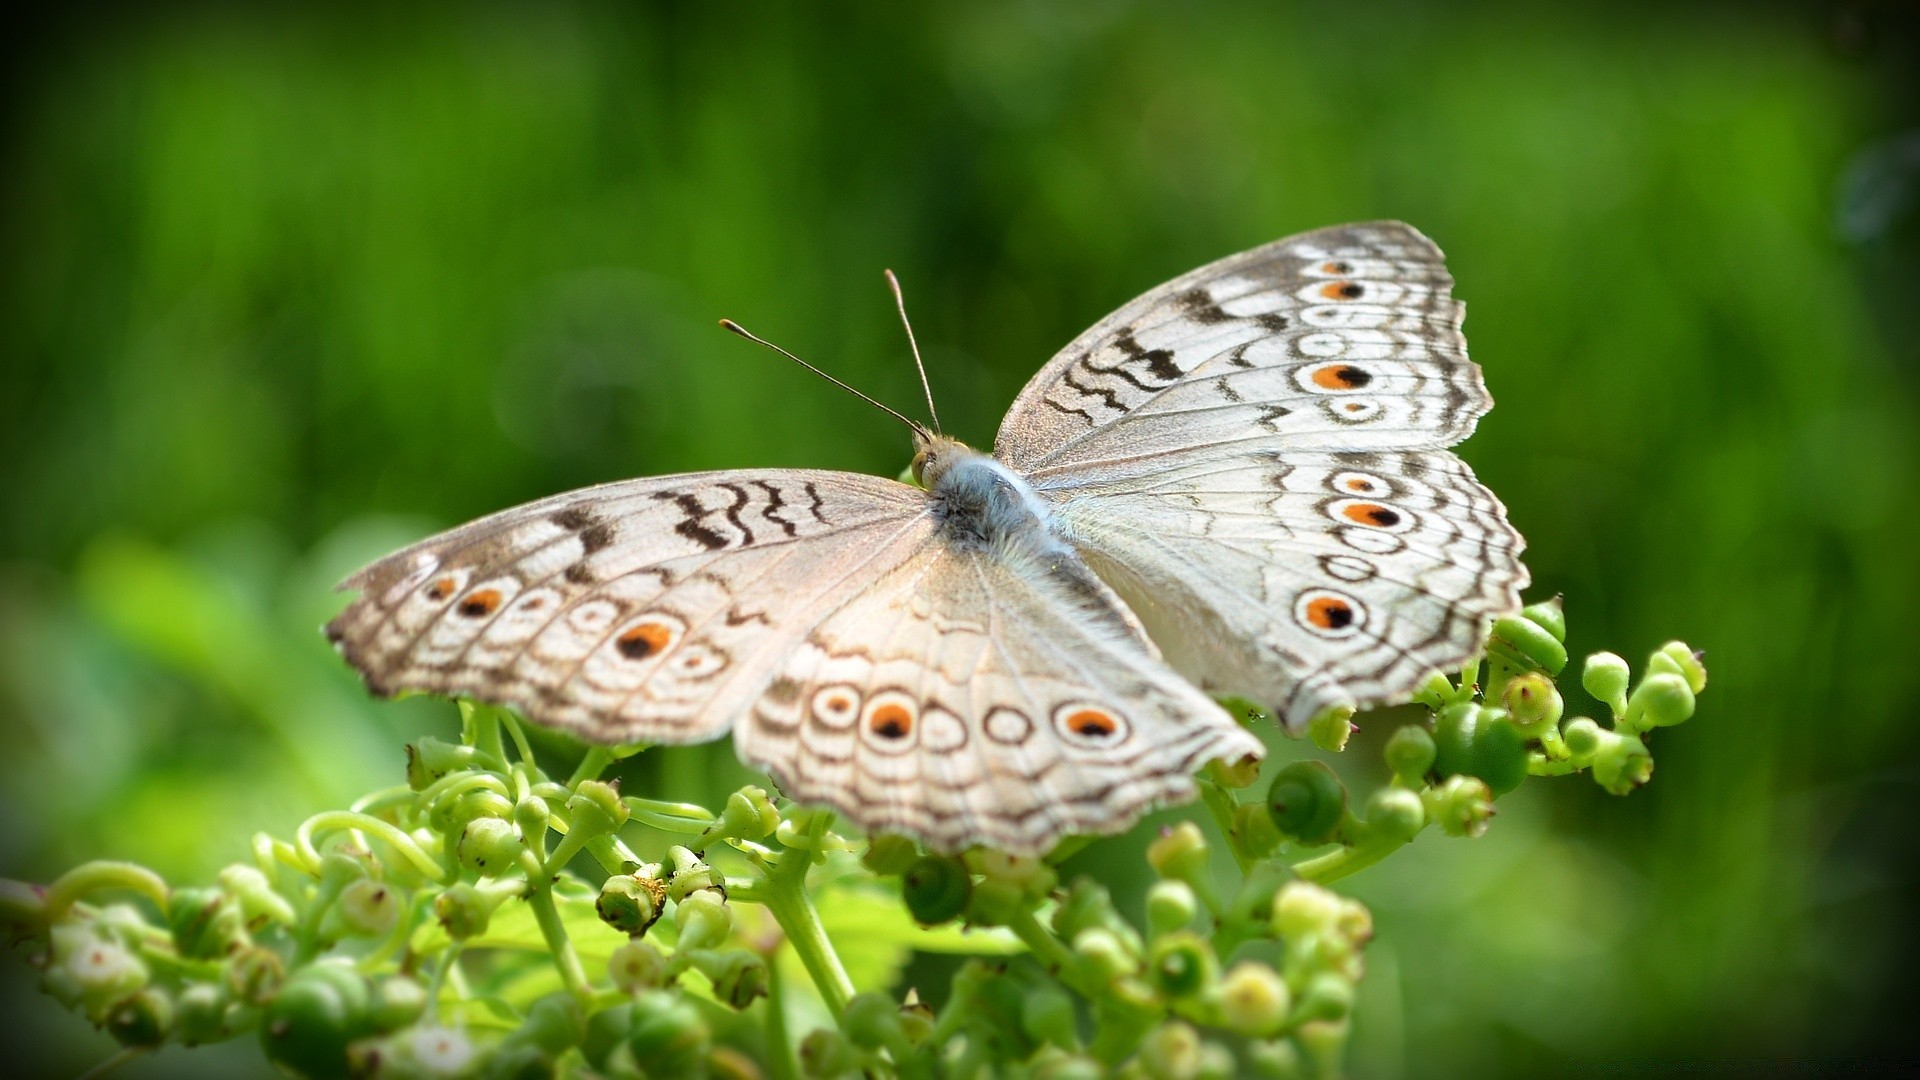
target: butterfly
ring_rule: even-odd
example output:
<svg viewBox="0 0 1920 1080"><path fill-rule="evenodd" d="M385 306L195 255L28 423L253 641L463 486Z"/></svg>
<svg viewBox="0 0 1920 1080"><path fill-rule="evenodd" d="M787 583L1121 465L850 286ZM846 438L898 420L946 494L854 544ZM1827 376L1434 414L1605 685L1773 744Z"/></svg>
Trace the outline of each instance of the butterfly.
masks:
<svg viewBox="0 0 1920 1080"><path fill-rule="evenodd" d="M532 720L600 742L694 743L732 733L738 754L798 802L829 806L869 832L907 834L942 852L983 844L1015 854L1043 854L1065 835L1121 832L1151 807L1190 799L1202 764L1260 757L1264 746L1215 701L1229 695L1265 703L1295 732L1323 713L1404 701L1428 676L1480 654L1493 618L1516 608L1528 575L1502 505L1447 448L1465 438L1492 403L1459 329L1464 315L1438 247L1408 224L1381 221L1311 231L1220 260L1152 290L1097 323L1050 360L1017 396L989 455L913 422L913 483L834 471L746 469L635 479L562 494L479 519L378 560L342 583L359 594L325 630L376 695L422 690L511 706Z"/></svg>

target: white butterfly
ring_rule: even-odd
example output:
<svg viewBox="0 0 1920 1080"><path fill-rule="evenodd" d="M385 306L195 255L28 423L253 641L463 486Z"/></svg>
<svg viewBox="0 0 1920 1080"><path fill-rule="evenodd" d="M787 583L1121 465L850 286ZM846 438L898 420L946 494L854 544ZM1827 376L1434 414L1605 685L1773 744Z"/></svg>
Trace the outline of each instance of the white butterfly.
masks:
<svg viewBox="0 0 1920 1080"><path fill-rule="evenodd" d="M1527 576L1502 506L1445 447L1464 439L1491 403L1458 329L1463 315L1437 247L1410 226L1388 222L1325 228L1229 257L1157 288L1107 317L1053 358L1016 399L990 455L917 428L913 470L923 486L827 470L742 470L631 480L564 494L479 519L378 561L343 584L362 593L326 630L376 694L423 690L496 702L594 741L688 743L733 732L738 753L799 801L832 806L866 830L906 833L944 851L979 845L1040 854L1066 834L1119 832L1151 806L1192 797L1192 773L1207 760L1260 756L1263 747L1208 695L1235 695L1268 703L1296 731L1321 712L1404 700L1425 676L1478 654L1493 616L1515 609Z"/></svg>

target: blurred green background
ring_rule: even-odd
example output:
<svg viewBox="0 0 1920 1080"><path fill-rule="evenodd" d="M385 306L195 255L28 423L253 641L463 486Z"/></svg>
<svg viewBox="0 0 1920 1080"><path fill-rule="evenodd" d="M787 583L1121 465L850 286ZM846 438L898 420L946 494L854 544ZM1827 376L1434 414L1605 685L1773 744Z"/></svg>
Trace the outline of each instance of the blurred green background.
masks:
<svg viewBox="0 0 1920 1080"><path fill-rule="evenodd" d="M911 412L919 390L879 270L902 275L948 429L984 446L1022 382L1062 343L1128 297L1206 260L1322 224L1389 216L1414 222L1448 250L1474 351L1500 404L1463 451L1528 536L1537 596L1566 593L1575 653L1610 647L1635 659L1674 635L1707 649L1713 683L1694 722L1659 739L1652 787L1619 801L1582 779L1527 785L1479 843L1433 837L1352 883L1379 918L1353 1056L1360 1076L1530 1075L1548 1068L1826 1062L1904 1055L1910 1037L1887 1023L1914 952L1915 720L1920 719L1916 270L1914 39L1892 10L1742 5L950 4L809 8L777 5L109 8L46 20L9 47L0 223L0 726L0 874L43 880L86 857L129 857L190 880L244 855L247 838L396 779L407 738L454 728L444 702L371 703L318 635L346 570L426 531L561 489L634 475L754 464L897 472L907 445L890 420L713 327L728 315ZM27 1071L69 1072L104 1056L104 1040L36 996L17 956L4 964L5 1008ZM640 779L671 796L710 796L741 780L723 745L648 756ZM1137 889L1139 835L1101 844L1074 864ZM194 1075L259 1067L243 1054L162 1057L126 1075Z"/></svg>

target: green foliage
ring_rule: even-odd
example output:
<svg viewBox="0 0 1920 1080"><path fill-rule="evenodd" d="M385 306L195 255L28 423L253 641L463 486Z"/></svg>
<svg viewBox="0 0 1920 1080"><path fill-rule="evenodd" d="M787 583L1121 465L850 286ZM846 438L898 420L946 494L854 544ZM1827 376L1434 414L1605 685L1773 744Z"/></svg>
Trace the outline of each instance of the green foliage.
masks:
<svg viewBox="0 0 1920 1080"><path fill-rule="evenodd" d="M1676 641L1656 651L1605 727L1582 717L1559 724L1558 687L1525 664L1563 668L1565 623L1556 602L1512 620L1505 647L1452 680L1437 675L1421 695L1430 718L1385 742L1392 777L1353 815L1347 787L1322 760L1284 764L1259 800L1240 799L1256 772L1216 767L1200 780L1215 824L1240 871L1223 879L1212 866L1213 839L1194 821L1167 828L1145 853L1158 880L1148 892L1145 931L1120 915L1106 886L1083 876L1062 887L1056 858L1040 861L977 848L960 857L923 853L897 835L857 843L833 833L831 817L742 786L720 810L623 794L597 774L640 748L590 749L564 784L547 775L511 713L466 705L460 744L424 739L407 747L407 782L307 819L289 842L257 834L253 862L228 866L217 886L168 887L149 870L126 863L88 863L43 888L4 882L6 925L35 943L43 990L102 1025L129 1053L233 1039L253 1030L267 1059L300 1077L733 1075L761 1068L776 1076L1128 1075L1151 1078L1225 1077L1245 1068L1298 1078L1340 1076L1374 920L1364 905L1323 887L1401 850L1431 821L1453 837L1485 834L1495 800L1527 776L1585 771L1618 795L1649 779L1652 762L1638 731L1684 722L1707 678L1697 655ZM1013 960L970 960L955 973L940 1008L857 985L842 948L863 943L896 969L909 950L1012 956ZM788 985L777 972L788 956L802 969L820 1024L793 1035ZM1587 683L1617 678L1619 658L1598 653L1585 664ZM1246 810L1271 818L1280 835L1257 839L1244 828ZM114 890L146 896L153 911L93 899ZM900 873L900 903L876 899L892 872ZM1526 736L1509 715L1503 700L1522 704ZM923 929L964 917L969 933ZM575 857L598 867L590 885ZM836 934L821 911L842 912Z"/></svg>

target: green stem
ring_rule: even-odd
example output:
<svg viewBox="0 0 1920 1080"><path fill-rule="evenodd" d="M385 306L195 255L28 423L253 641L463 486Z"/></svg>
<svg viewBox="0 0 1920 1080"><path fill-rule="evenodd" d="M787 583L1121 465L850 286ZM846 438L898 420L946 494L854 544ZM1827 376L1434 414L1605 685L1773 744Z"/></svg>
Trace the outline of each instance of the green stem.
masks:
<svg viewBox="0 0 1920 1080"><path fill-rule="evenodd" d="M310 873L318 869L321 858L313 842L314 835L333 831L357 829L375 834L398 851L432 882L446 881L446 871L439 862L425 852L409 835L392 824L370 816L350 811L328 811L310 817L297 828L295 836L295 846Z"/></svg>
<svg viewBox="0 0 1920 1080"><path fill-rule="evenodd" d="M811 865L814 848L788 848L767 876L766 891L763 901L785 934L836 1021L855 992L851 981L825 932L806 888L806 878ZM823 812L815 814L807 836L817 846L831 821L831 815Z"/></svg>
<svg viewBox="0 0 1920 1080"><path fill-rule="evenodd" d="M582 782L598 778L615 759L609 749L603 746L595 745L589 747L565 785L569 788L577 788Z"/></svg>
<svg viewBox="0 0 1920 1080"><path fill-rule="evenodd" d="M79 1075L78 1080L99 1080L135 1060L152 1052L152 1048L128 1046L121 1049L110 1057Z"/></svg>
<svg viewBox="0 0 1920 1080"><path fill-rule="evenodd" d="M164 913L168 906L169 890L164 880L152 871L132 862L100 860L86 863L67 872L46 887L43 899L45 919L49 922L56 921L79 898L89 893L106 889L125 889L149 897Z"/></svg>
<svg viewBox="0 0 1920 1080"><path fill-rule="evenodd" d="M463 702L463 740L474 747L479 753L489 756L504 767L506 760L505 750L501 735L500 714L494 707Z"/></svg>
<svg viewBox="0 0 1920 1080"><path fill-rule="evenodd" d="M506 730L515 746L519 758L530 770L535 768L534 753L518 719L511 714L503 711L499 714Z"/></svg>
<svg viewBox="0 0 1920 1080"><path fill-rule="evenodd" d="M1235 824L1238 803L1229 790L1203 777L1197 781L1202 800L1221 832L1243 876L1249 871L1254 860L1243 848Z"/></svg>
<svg viewBox="0 0 1920 1080"><path fill-rule="evenodd" d="M535 889L524 898L532 909L546 943L553 956L563 984L570 993L583 1003L591 997L591 991L585 971L560 917L549 886Z"/></svg>
<svg viewBox="0 0 1920 1080"><path fill-rule="evenodd" d="M1388 838L1367 838L1356 844L1293 865L1292 871L1302 879L1322 884L1343 878L1377 863L1411 841L1410 837L1406 839Z"/></svg>
<svg viewBox="0 0 1920 1080"><path fill-rule="evenodd" d="M789 1032L785 1012L785 988L780 966L770 958L768 964L768 992L765 1007L767 1015L766 1041L767 1045L767 1066L771 1080L798 1080L800 1073L797 1051Z"/></svg>

